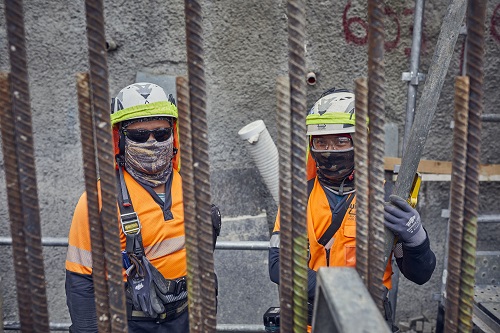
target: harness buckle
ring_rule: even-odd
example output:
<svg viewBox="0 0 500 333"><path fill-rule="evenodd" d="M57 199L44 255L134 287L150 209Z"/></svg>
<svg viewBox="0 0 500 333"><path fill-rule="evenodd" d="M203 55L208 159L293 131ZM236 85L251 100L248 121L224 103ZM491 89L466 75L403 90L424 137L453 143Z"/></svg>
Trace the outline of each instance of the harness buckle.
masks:
<svg viewBox="0 0 500 333"><path fill-rule="evenodd" d="M184 276L176 281L176 287L174 293L175 296L179 295L182 292L186 290L187 290L187 284L186 279Z"/></svg>
<svg viewBox="0 0 500 333"><path fill-rule="evenodd" d="M136 212L132 212L132 213L123 214L120 216L120 220L124 234L129 235L139 234L141 229L141 225L138 216Z"/></svg>

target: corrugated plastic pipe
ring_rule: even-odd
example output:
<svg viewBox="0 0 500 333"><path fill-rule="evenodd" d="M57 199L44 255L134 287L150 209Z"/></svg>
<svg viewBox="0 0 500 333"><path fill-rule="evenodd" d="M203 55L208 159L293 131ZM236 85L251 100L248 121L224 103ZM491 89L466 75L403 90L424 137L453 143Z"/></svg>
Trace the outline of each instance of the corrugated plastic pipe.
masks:
<svg viewBox="0 0 500 333"><path fill-rule="evenodd" d="M267 187L277 204L279 203L279 154L277 148L272 139L263 121L264 120L257 120L243 127L238 133L241 139L249 142L248 149Z"/></svg>

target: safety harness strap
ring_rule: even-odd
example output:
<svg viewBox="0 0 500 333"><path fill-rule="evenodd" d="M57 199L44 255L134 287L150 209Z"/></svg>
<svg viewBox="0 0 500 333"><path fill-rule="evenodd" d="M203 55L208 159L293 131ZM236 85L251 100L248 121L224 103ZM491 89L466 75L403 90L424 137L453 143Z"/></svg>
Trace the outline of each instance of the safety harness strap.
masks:
<svg viewBox="0 0 500 333"><path fill-rule="evenodd" d="M346 212L349 206L354 198L354 194L350 194L346 197L343 197L341 201L336 205L332 203L328 195L327 196L330 206L331 207L336 207L335 211L332 211L332 220L330 225L323 235L322 235L318 241L321 245L325 246L331 239L340 227L344 218Z"/></svg>

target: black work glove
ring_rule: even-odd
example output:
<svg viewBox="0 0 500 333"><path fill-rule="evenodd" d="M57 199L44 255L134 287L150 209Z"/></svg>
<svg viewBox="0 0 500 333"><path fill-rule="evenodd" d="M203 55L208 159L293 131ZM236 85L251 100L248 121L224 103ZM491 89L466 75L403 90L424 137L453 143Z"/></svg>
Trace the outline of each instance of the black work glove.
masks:
<svg viewBox="0 0 500 333"><path fill-rule="evenodd" d="M400 197L392 194L389 198L389 203L386 203L384 207L384 224L389 229L406 245L410 247L415 247L423 243L426 238L426 234L422 226L419 213L409 205L407 201Z"/></svg>
<svg viewBox="0 0 500 333"><path fill-rule="evenodd" d="M152 318L157 318L159 314L163 313L165 309L159 296L167 293L167 289L164 278L161 274L149 261L145 256L137 256L133 254L129 256L132 265L127 270L127 283L128 281L127 293L132 300L135 309L142 311Z"/></svg>

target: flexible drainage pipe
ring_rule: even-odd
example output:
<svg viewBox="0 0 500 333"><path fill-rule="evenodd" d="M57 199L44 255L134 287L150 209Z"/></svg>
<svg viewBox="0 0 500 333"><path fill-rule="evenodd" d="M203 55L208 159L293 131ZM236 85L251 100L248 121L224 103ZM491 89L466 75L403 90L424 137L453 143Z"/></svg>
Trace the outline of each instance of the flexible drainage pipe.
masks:
<svg viewBox="0 0 500 333"><path fill-rule="evenodd" d="M238 134L242 140L249 142L248 149L267 187L277 204L279 203L279 154L277 148L272 139L263 121L264 120L257 120L241 128Z"/></svg>

